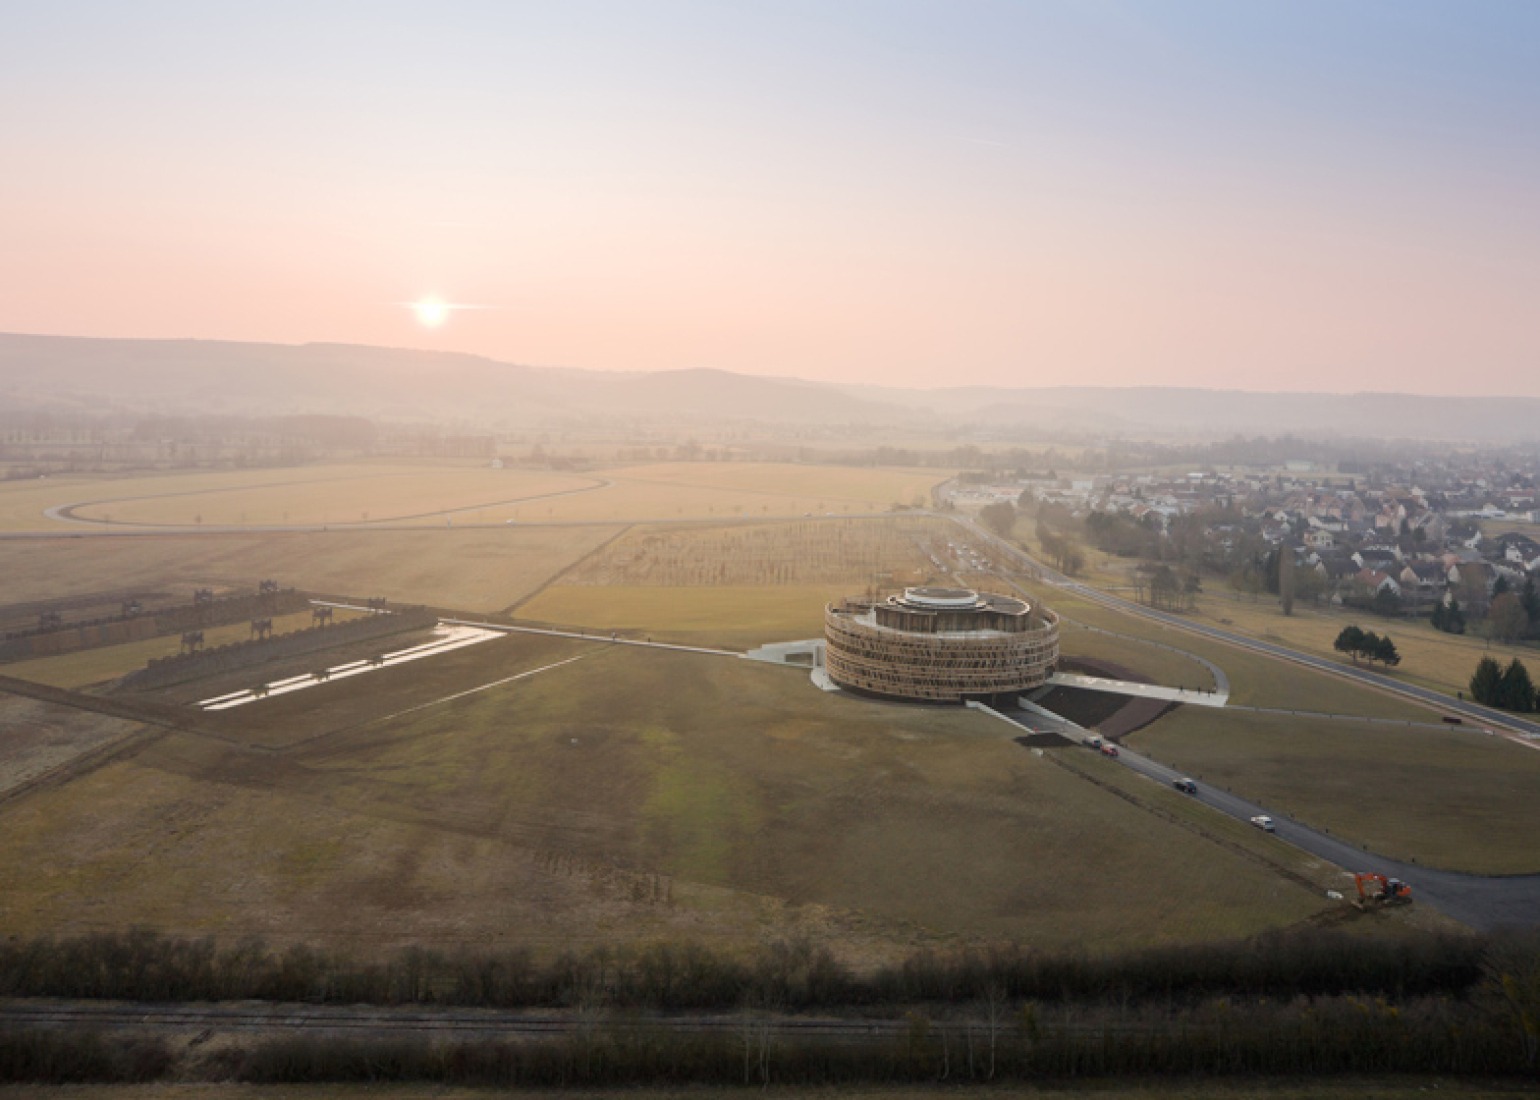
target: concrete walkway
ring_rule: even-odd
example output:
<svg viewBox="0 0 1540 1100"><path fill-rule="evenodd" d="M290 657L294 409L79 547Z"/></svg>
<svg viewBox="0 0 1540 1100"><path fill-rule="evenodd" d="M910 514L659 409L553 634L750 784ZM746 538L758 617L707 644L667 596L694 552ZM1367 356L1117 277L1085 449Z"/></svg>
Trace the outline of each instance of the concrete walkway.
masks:
<svg viewBox="0 0 1540 1100"><path fill-rule="evenodd" d="M1157 685L1073 674L1055 672L1046 682L1052 686L1074 688L1209 707L1226 707L1229 698L1228 689L1221 693L1182 688L1173 688Z"/></svg>
<svg viewBox="0 0 1540 1100"><path fill-rule="evenodd" d="M521 633L560 637L593 642L742 658L743 654L737 651L634 639L623 638L614 633L575 631L519 626L498 623L444 618L439 621L445 624L472 627L505 633Z"/></svg>

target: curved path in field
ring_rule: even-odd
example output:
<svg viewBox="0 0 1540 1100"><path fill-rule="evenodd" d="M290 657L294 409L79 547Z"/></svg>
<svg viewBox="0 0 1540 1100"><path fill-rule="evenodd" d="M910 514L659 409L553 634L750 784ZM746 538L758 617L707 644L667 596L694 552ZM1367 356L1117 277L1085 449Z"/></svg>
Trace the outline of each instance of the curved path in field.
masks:
<svg viewBox="0 0 1540 1100"><path fill-rule="evenodd" d="M283 525L211 525L112 520L78 515L77 510L101 506L186 496L208 495L213 490L197 490L80 502L54 506L44 509L45 518L59 522L138 529L152 529L156 531L211 532L288 532L336 529L369 529L440 517L446 518L491 508L523 504L536 501L591 492L610 487L614 482L603 478L591 478L588 484L573 488L512 498L482 502L454 508L383 517L371 520ZM319 484L313 481L289 481L243 486L242 490ZM362 475L361 479L387 475Z"/></svg>

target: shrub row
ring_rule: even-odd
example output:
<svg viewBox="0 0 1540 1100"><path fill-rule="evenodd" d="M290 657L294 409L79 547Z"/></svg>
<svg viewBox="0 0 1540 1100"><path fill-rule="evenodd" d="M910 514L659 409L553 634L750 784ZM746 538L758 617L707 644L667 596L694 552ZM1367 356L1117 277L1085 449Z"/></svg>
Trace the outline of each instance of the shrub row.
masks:
<svg viewBox="0 0 1540 1100"><path fill-rule="evenodd" d="M732 1009L748 1003L792 1010L844 1006L897 1006L996 997L1053 1003L1082 1000L1193 1000L1216 994L1285 997L1359 993L1392 996L1463 995L1479 981L1489 942L1472 937L1371 938L1312 929L1214 945L1167 947L1116 955L1052 954L1011 946L953 953L922 952L897 965L858 975L806 940L772 945L745 959L690 943L567 952L542 965L528 951L446 952L408 947L382 962L359 962L344 955L303 946L276 951L253 939L223 948L211 939L187 939L142 932L0 942L0 995L166 1001L254 999L275 1001L511 1007L605 1005L660 1010Z"/></svg>

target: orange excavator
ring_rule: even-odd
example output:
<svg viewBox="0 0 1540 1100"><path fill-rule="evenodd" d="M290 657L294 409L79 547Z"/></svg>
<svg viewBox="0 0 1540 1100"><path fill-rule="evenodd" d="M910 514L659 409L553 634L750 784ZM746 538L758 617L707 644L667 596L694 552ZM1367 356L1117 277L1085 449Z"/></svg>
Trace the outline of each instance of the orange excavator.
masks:
<svg viewBox="0 0 1540 1100"><path fill-rule="evenodd" d="M1412 902L1412 888L1406 883L1396 878L1388 878L1384 875L1370 872L1362 872L1353 874L1359 897L1357 905L1362 908L1407 904Z"/></svg>

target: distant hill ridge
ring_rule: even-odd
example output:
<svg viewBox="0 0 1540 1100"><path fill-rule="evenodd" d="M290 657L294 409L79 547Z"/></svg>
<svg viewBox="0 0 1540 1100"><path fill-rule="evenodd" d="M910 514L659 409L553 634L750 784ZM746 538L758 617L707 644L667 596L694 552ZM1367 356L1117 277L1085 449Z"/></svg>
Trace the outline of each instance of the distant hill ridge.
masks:
<svg viewBox="0 0 1540 1100"><path fill-rule="evenodd" d="M1438 397L1388 393L1276 393L1160 387L957 387L928 390L834 384L704 369L652 372L600 371L512 364L470 354L338 344L288 345L225 341L102 339L0 333L0 403L4 408L192 414L342 413L391 420L456 420L489 426L531 427L592 422L634 423L749 422L819 426L975 427L1003 438L1022 426L1062 434L1144 437L1245 434L1514 441L1540 440L1540 398Z"/></svg>

